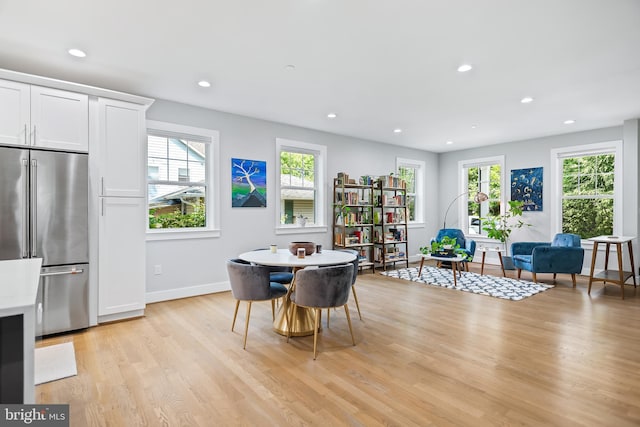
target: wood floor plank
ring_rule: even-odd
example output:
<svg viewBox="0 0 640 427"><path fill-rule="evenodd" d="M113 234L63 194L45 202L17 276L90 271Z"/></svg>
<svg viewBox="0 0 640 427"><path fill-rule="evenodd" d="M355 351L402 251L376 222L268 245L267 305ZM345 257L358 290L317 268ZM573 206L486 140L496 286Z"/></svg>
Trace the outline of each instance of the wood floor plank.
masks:
<svg viewBox="0 0 640 427"><path fill-rule="evenodd" d="M352 317L356 346L352 346L344 311L331 312L331 327L323 325L318 344L318 360L312 360L313 337L294 337L289 341L272 331L270 304L253 304L246 351L242 349L245 307L242 303L235 331L230 331L234 302L229 292L147 305L146 317L98 326L85 331L44 339L37 346L74 341L79 375L37 386L37 403L70 403L71 426L349 425L358 426L493 426L497 425L620 426L640 425L640 290L625 286L625 300L621 300L619 286L595 286L587 296L587 279L579 276L578 287L573 289L570 276L559 275L554 288L521 301L509 301L369 274L358 276L358 295L364 320ZM484 272L501 276L500 269L490 266ZM551 274L537 276L544 283L553 283ZM479 272L479 265L471 263L471 270Z"/></svg>

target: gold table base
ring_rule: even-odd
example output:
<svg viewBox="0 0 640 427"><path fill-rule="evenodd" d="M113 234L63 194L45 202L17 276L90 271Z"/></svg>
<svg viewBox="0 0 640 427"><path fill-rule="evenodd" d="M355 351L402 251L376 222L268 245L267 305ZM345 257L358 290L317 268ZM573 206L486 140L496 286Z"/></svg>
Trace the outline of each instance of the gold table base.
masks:
<svg viewBox="0 0 640 427"><path fill-rule="evenodd" d="M295 316L292 320L291 336L308 336L314 334L314 315L313 310L298 306L296 311ZM277 314L273 324L274 331L280 335L287 336L288 332L288 318L294 307L292 303L287 295Z"/></svg>

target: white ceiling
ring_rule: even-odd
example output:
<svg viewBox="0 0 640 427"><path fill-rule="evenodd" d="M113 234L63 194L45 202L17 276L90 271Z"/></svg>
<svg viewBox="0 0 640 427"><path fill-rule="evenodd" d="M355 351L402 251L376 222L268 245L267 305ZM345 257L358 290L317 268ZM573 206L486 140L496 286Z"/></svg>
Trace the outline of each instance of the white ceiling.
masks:
<svg viewBox="0 0 640 427"><path fill-rule="evenodd" d="M249 116L378 141L439 152L616 125L640 115L640 0L111 0L0 0L0 68L57 78L155 98L166 99ZM89 56L80 60L65 53L73 46L85 50ZM455 69L465 62L473 65L471 72L459 73ZM213 84L206 90L195 85L202 78ZM530 104L519 103L525 95L536 99ZM325 117L329 111L339 114L335 120ZM567 119L577 120L573 125L562 124ZM393 128L404 129L396 135Z"/></svg>

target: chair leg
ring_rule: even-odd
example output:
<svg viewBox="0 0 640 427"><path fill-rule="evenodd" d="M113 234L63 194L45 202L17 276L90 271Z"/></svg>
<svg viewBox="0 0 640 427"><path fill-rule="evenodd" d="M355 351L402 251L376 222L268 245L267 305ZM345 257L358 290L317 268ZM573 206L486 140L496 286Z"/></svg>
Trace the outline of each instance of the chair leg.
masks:
<svg viewBox="0 0 640 427"><path fill-rule="evenodd" d="M330 312L331 308L327 309L327 328L331 327L330 326Z"/></svg>
<svg viewBox="0 0 640 427"><path fill-rule="evenodd" d="M573 288L577 287L576 286L576 274L574 273L571 275L572 277Z"/></svg>
<svg viewBox="0 0 640 427"><path fill-rule="evenodd" d="M237 300L236 302L233 319L231 330L233 332L236 319L240 302L240 300Z"/></svg>
<svg viewBox="0 0 640 427"><path fill-rule="evenodd" d="M521 270L520 267L517 271L517 278L520 279L521 277L522 268Z"/></svg>
<svg viewBox="0 0 640 427"><path fill-rule="evenodd" d="M360 320L362 320L359 304L355 287L355 285L352 285L352 291L356 305L358 313Z"/></svg>
<svg viewBox="0 0 640 427"><path fill-rule="evenodd" d="M246 317L245 329L243 343L243 349L246 349L246 345L248 330L252 301L248 301Z"/></svg>
<svg viewBox="0 0 640 427"><path fill-rule="evenodd" d="M553 273L553 278L555 284L557 273Z"/></svg>
<svg viewBox="0 0 640 427"><path fill-rule="evenodd" d="M272 321L275 321L275 299L273 299L271 300L272 314Z"/></svg>
<svg viewBox="0 0 640 427"><path fill-rule="evenodd" d="M349 311L347 304L345 304L344 307L351 335L352 339L352 342L354 346L356 345L351 322Z"/></svg>
<svg viewBox="0 0 640 427"><path fill-rule="evenodd" d="M534 283L537 283L537 279L536 274L535 272L532 272L532 276Z"/></svg>
<svg viewBox="0 0 640 427"><path fill-rule="evenodd" d="M314 360L316 360L317 354L317 341L319 324L319 320L321 312L321 308L317 308L315 309L314 330L314 350L313 348L314 354Z"/></svg>

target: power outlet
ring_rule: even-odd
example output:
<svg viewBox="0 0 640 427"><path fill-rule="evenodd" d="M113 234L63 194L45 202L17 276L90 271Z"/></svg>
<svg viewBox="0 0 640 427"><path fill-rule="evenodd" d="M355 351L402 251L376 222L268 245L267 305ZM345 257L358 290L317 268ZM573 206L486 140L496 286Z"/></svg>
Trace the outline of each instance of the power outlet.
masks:
<svg viewBox="0 0 640 427"><path fill-rule="evenodd" d="M154 274L157 275L161 275L162 273L162 266L160 265L155 265L154 268Z"/></svg>

